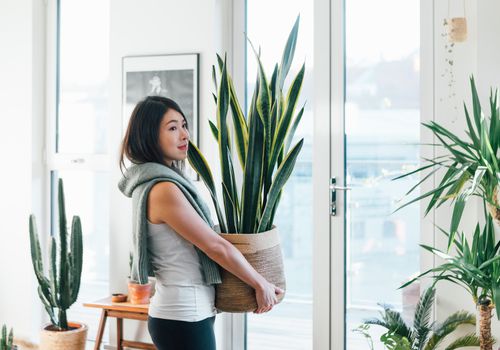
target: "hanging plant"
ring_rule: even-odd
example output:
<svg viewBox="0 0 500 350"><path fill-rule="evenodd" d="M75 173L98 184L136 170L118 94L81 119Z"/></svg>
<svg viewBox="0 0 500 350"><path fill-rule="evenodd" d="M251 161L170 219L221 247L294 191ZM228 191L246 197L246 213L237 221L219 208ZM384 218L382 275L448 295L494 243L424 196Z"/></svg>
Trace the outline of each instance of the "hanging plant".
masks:
<svg viewBox="0 0 500 350"><path fill-rule="evenodd" d="M448 91L447 100L454 101L453 110L458 113L458 105L455 100L456 94L454 88L456 81L454 71L455 58L454 52L456 43L461 43L467 41L467 23L465 5L465 0L463 0L463 17L451 17L451 4L450 0L448 2L448 17L443 20L443 32L440 34L444 41L444 53L445 67L441 77L446 78L447 80ZM440 101L443 102L445 98L441 98Z"/></svg>
<svg viewBox="0 0 500 350"><path fill-rule="evenodd" d="M463 0L463 17L450 17L450 0L448 2L448 14L449 22L448 33L449 39L451 43L465 42L467 39L467 24L466 15L465 0Z"/></svg>

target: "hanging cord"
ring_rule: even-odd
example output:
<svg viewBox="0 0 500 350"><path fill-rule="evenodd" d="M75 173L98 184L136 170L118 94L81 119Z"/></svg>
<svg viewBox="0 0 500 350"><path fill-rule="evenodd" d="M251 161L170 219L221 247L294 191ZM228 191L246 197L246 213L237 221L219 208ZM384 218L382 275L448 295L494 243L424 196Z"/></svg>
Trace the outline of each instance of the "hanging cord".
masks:
<svg viewBox="0 0 500 350"><path fill-rule="evenodd" d="M450 11L451 7L451 0L448 0L448 18L452 18L450 16L451 9ZM463 9L464 17L466 17L466 5L465 0L463 0Z"/></svg>

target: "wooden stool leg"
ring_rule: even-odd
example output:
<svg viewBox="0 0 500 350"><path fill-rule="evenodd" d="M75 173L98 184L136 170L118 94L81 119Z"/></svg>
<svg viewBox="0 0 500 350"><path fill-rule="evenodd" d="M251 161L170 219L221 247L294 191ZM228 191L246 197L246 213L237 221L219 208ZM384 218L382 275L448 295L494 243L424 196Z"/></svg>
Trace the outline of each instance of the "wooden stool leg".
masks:
<svg viewBox="0 0 500 350"><path fill-rule="evenodd" d="M99 350L104 332L107 316L107 312L106 310L102 310L99 326L97 334L95 343L94 350Z"/></svg>
<svg viewBox="0 0 500 350"><path fill-rule="evenodd" d="M121 318L117 318L117 350L123 350L122 342L123 338L123 319Z"/></svg>

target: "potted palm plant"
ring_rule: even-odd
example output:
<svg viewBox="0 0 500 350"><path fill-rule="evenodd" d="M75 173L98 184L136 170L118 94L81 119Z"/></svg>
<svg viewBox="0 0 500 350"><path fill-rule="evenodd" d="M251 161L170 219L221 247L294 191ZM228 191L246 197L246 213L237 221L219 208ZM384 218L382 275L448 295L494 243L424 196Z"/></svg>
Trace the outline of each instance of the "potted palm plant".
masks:
<svg viewBox="0 0 500 350"><path fill-rule="evenodd" d="M13 343L14 336L13 333L13 329L11 328L8 334L7 331L7 326L3 324L0 339L0 350L16 350L17 348Z"/></svg>
<svg viewBox="0 0 500 350"><path fill-rule="evenodd" d="M431 310L435 297L435 288L429 288L422 295L416 307L414 319L412 325L408 325L404 320L400 312L396 311L390 307L385 305L380 313L381 317L367 320L354 331L361 334L367 339L370 349L373 350L373 341L369 331L371 325L381 326L387 330L381 337L380 340L384 347L391 350L436 350L460 325L476 325L476 320L474 315L463 311L456 312L447 318L441 323L430 323ZM473 333L460 337L451 342L446 348L448 350L478 346L480 341L475 334Z"/></svg>
<svg viewBox="0 0 500 350"><path fill-rule="evenodd" d="M247 117L243 112L227 69L226 60L217 55L220 77L219 83L213 67L214 84L219 92L214 96L217 106L217 124L210 122L211 131L218 143L222 181L223 211L219 202L211 170L200 150L194 144L190 143L188 154L189 162L207 186L216 210L219 223L218 229L223 237L234 244L254 267L267 279L279 287L285 290L285 280L282 256L277 229L273 224L274 219L284 186L292 172L303 143L303 139L291 147L293 136L302 116L304 109L295 112L304 76L305 67L303 66L290 85L288 92L283 92L283 86L293 60L299 25L298 17L286 43L280 65L275 65L271 79L267 78L258 53L255 54L258 64L258 75ZM217 286L216 306L219 310L231 312L244 312L256 310L255 296L252 289L227 271L222 271L222 283ZM234 173L233 157L236 152L244 176L241 189L237 186ZM229 133L227 116L230 110L232 116L234 131L233 136ZM235 147L230 141L234 137Z"/></svg>
<svg viewBox="0 0 500 350"><path fill-rule="evenodd" d="M478 196L483 199L496 223L500 225L500 118L500 113L498 105L498 92L491 92L489 100L491 117L484 117L473 77L471 77L470 82L472 93L472 119L464 103L464 109L467 126L467 139L463 139L439 124L432 121L423 125L428 128L439 141L437 145L447 151L445 155L435 157L419 168L396 178L402 178L417 173L430 172L423 177L419 184L427 180L436 172L444 170L444 174L438 186L403 205L399 209L419 200L431 197L424 214L426 215L433 209L450 200L453 202L453 210L448 247L452 244L454 236L457 231L466 203L471 196ZM407 195L414 191L418 186L417 184L408 191Z"/></svg>
<svg viewBox="0 0 500 350"><path fill-rule="evenodd" d="M50 319L50 323L41 330L40 350L84 350L87 336L87 325L80 323L68 322L66 312L77 299L80 287L82 267L83 250L81 222L79 216L74 216L72 223L68 247L68 236L63 185L63 181L59 178L58 189L59 231L59 250L56 240L52 235L50 253L49 276L45 276L39 239L34 214L30 215L29 226L30 235L31 255L35 274L39 284L38 293L41 300Z"/></svg>
<svg viewBox="0 0 500 350"><path fill-rule="evenodd" d="M494 224L500 224L500 202L499 198L500 178L500 113L498 105L498 93L491 91L489 101L491 117L484 117L473 76L470 80L472 95L472 119L465 104L464 109L467 126L467 140L463 140L458 136L437 123L432 122L425 124L439 141L438 146L443 147L448 153L429 160L425 165L396 179L413 174L430 170L419 183L408 191L407 195L438 171L444 170L444 174L438 186L403 205L398 209L425 198L431 198L424 213L427 214L449 200L453 201L453 211L449 232L440 229L448 237L448 251L455 245L457 255L453 256L432 247L422 245L422 247L445 259L446 263L422 274L417 279L431 272L439 274L433 277L436 281L447 280L466 288L472 296L479 310L481 349L486 350L492 349L493 340L491 336L491 314L496 305L498 318L500 318L500 268L499 255L500 243L495 239ZM485 208L484 212L486 223L482 235L478 224L474 233L472 244L468 242L463 234L456 240L457 231L467 201L472 195L482 199ZM413 280L403 286L413 283Z"/></svg>
<svg viewBox="0 0 500 350"><path fill-rule="evenodd" d="M491 333L491 326L492 310L496 307L497 318L500 319L500 242L496 242L493 220L489 214L482 232L478 223L475 229L471 243L463 232L454 238L453 243L457 256L452 256L438 249L422 244L421 247L443 259L444 263L419 275L405 284L401 288L405 287L424 276L430 275L436 283L443 280L451 282L464 288L472 297L478 309L480 322L479 326L481 350L491 350L494 342ZM450 233L440 230L449 237Z"/></svg>

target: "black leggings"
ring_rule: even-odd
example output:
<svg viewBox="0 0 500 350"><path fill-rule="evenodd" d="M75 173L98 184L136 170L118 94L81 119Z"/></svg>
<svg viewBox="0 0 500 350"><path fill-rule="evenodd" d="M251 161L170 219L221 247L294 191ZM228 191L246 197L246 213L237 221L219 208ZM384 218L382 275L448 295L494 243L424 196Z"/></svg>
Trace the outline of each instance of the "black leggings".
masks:
<svg viewBox="0 0 500 350"><path fill-rule="evenodd" d="M213 327L215 320L215 316L196 322L190 322L164 319L148 317L148 326L149 332L154 343L158 350L216 350L215 336Z"/></svg>

